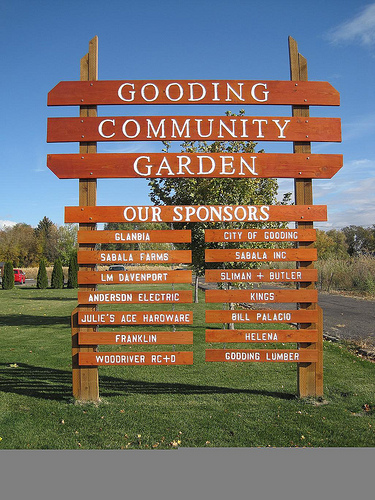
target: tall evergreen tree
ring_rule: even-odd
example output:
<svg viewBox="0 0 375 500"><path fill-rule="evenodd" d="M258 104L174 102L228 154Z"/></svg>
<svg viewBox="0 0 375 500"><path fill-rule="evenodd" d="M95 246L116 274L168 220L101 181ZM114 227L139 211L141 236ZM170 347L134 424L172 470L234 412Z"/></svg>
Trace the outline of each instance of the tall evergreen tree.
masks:
<svg viewBox="0 0 375 500"><path fill-rule="evenodd" d="M37 288L40 289L46 289L48 286L48 279L46 270L45 261L44 259L41 259L39 266L37 277Z"/></svg>
<svg viewBox="0 0 375 500"><path fill-rule="evenodd" d="M7 261L4 266L4 272L2 280L2 288L8 290L13 288L15 283L14 279L14 275L12 262L8 261Z"/></svg>
<svg viewBox="0 0 375 500"><path fill-rule="evenodd" d="M77 257L77 253L71 255L69 263L68 276L68 280L67 287L70 288L77 288L78 286L78 268Z"/></svg>
<svg viewBox="0 0 375 500"><path fill-rule="evenodd" d="M55 289L62 289L64 286L64 278L63 273L62 264L60 259L56 259L54 263L54 265L51 278L51 287Z"/></svg>

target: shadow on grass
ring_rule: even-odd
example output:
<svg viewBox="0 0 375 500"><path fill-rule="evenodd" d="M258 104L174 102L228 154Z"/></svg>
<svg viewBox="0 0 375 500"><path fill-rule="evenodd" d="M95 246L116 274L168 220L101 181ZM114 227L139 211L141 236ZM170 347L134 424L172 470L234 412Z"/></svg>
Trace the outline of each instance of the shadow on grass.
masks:
<svg viewBox="0 0 375 500"><path fill-rule="evenodd" d="M61 316L34 315L20 314L8 314L5 316L0 317L0 326L23 326L21 327L30 326L48 326L60 324L70 325L70 316L65 315Z"/></svg>
<svg viewBox="0 0 375 500"><path fill-rule="evenodd" d="M15 367L2 363L0 367L0 391L49 400L68 402L72 400L72 375L70 371L43 367L39 367L21 363ZM131 380L101 375L99 382L101 397L107 397L131 394L182 394L186 395L201 394L237 394L260 395L287 400L295 399L295 395L286 393L261 390L245 389L238 389L229 387L173 383L160 383Z"/></svg>
<svg viewBox="0 0 375 500"><path fill-rule="evenodd" d="M58 296L60 297L20 297L21 299L33 301L65 301L78 302L78 301L77 297L70 298L68 297L64 297Z"/></svg>

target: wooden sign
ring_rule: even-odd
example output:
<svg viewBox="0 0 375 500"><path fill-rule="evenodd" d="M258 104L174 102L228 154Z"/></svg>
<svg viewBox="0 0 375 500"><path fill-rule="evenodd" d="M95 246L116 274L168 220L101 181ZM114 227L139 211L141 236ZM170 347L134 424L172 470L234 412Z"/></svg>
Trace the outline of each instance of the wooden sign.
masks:
<svg viewBox="0 0 375 500"><path fill-rule="evenodd" d="M339 118L313 118L303 119L296 117L255 117L181 116L171 117L155 116L149 117L141 116L123 117L90 117L84 118L78 117L48 118L47 127L47 142L65 142L128 141L150 141L161 140L168 141L205 140L234 141L298 141L341 142L341 123Z"/></svg>
<svg viewBox="0 0 375 500"><path fill-rule="evenodd" d="M78 313L78 325L107 325L111 324L116 325L126 325L173 324L191 324L193 321L193 313L190 311L149 311L145 312L135 311L100 311L90 312L87 311Z"/></svg>
<svg viewBox="0 0 375 500"><path fill-rule="evenodd" d="M52 172L61 179L76 178L162 178L166 177L187 178L193 177L202 178L210 177L225 178L330 178L343 166L343 155L325 154L307 154L243 153L211 153L207 154L189 153L149 153L145 154L129 153L103 153L101 154L56 154L47 156L47 165Z"/></svg>
<svg viewBox="0 0 375 500"><path fill-rule="evenodd" d="M118 290L109 292L103 291L94 291L84 292L78 291L78 304L102 304L125 303L150 304L161 303L192 303L193 299L192 290L152 291L119 291Z"/></svg>
<svg viewBox="0 0 375 500"><path fill-rule="evenodd" d="M276 329L272 330L230 330L206 330L205 341L211 343L276 343L280 342L284 343L305 342L317 342L318 338L318 331L314 329L284 330L280 330Z"/></svg>
<svg viewBox="0 0 375 500"><path fill-rule="evenodd" d="M151 230L147 231L129 230L97 230L95 231L78 231L77 236L78 243L119 243L123 244L146 243L172 243L191 242L191 230Z"/></svg>
<svg viewBox="0 0 375 500"><path fill-rule="evenodd" d="M125 222L243 222L301 221L327 221L327 208L323 205L222 205L191 205L175 206L87 206L65 207L65 223L74 223Z"/></svg>
<svg viewBox="0 0 375 500"><path fill-rule="evenodd" d="M243 269L232 269L222 270L217 269L213 270L205 270L205 281L208 282L313 282L318 280L318 274L317 269Z"/></svg>
<svg viewBox="0 0 375 500"><path fill-rule="evenodd" d="M205 358L206 362L296 362L300 363L305 362L317 362L318 358L317 350L310 349L300 350L293 350L289 349L279 350L274 349L270 350L263 349L259 350L212 349L207 349Z"/></svg>
<svg viewBox="0 0 375 500"><path fill-rule="evenodd" d="M298 310L218 310L206 310L206 322L209 323L315 323L318 317L317 310L308 310L304 309Z"/></svg>
<svg viewBox="0 0 375 500"><path fill-rule="evenodd" d="M305 105L340 105L340 95L328 82L302 82L257 80L154 80L108 81L102 80L89 82L79 81L63 81L56 85L48 94L48 106L81 105L158 104L221 104L236 103L240 104Z"/></svg>
<svg viewBox="0 0 375 500"><path fill-rule="evenodd" d="M230 290L205 290L205 302L208 303L286 303L299 303L303 302L316 303L318 300L318 294L317 290L311 289L304 289L294 290L286 289L264 290L260 289L243 290L234 289Z"/></svg>
<svg viewBox="0 0 375 500"><path fill-rule="evenodd" d="M80 345L162 345L185 344L193 344L193 331L166 332L149 331L145 332L112 332L114 331L104 332L79 332L78 335Z"/></svg>
<svg viewBox="0 0 375 500"><path fill-rule="evenodd" d="M313 229L294 229L282 228L280 229L205 229L205 242L254 242L267 241L271 242L290 241L294 242L305 241L316 241L316 231Z"/></svg>
<svg viewBox="0 0 375 500"><path fill-rule="evenodd" d="M193 365L193 352L187 351L178 352L177 350L172 352L101 352L95 353L78 352L78 364L81 366L111 366L115 365L128 366L157 365Z"/></svg>
<svg viewBox="0 0 375 500"><path fill-rule="evenodd" d="M317 261L317 248L305 249L209 249L205 250L205 258L206 262L257 262L280 261Z"/></svg>
<svg viewBox="0 0 375 500"><path fill-rule="evenodd" d="M148 251L90 251L80 250L77 255L77 262L80 264L88 264L95 263L104 265L112 263L123 264L156 264L179 263L191 263L191 251L187 250L176 250L166 251L162 250Z"/></svg>
<svg viewBox="0 0 375 500"><path fill-rule="evenodd" d="M78 284L143 284L150 283L154 284L169 283L192 283L192 271L187 270L157 271L147 271L78 271Z"/></svg>

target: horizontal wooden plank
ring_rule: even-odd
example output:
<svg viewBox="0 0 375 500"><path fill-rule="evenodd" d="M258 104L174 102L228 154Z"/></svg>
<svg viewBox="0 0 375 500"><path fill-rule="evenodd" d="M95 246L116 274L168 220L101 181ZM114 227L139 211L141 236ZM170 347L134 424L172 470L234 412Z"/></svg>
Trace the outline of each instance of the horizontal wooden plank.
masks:
<svg viewBox="0 0 375 500"><path fill-rule="evenodd" d="M172 250L168 251L160 250L149 250L141 251L137 250L121 251L90 251L80 250L77 255L77 260L79 264L87 264L96 263L104 265L111 263L122 264L156 264L179 263L191 263L192 256L190 250Z"/></svg>
<svg viewBox="0 0 375 500"><path fill-rule="evenodd" d="M270 330L255 330L251 329L243 330L230 330L206 330L205 342L214 343L275 343L279 342L286 343L303 342L314 343L318 341L318 331L314 329L286 330L280 330L276 329Z"/></svg>
<svg viewBox="0 0 375 500"><path fill-rule="evenodd" d="M98 230L96 231L78 231L77 236L78 243L119 243L123 244L146 243L170 243L191 242L191 230L151 230L147 231L129 230Z"/></svg>
<svg viewBox="0 0 375 500"><path fill-rule="evenodd" d="M286 228L284 229L205 229L205 241L208 242L264 242L262 241L273 242L288 241L288 242L311 241L316 241L316 231L313 229L290 229Z"/></svg>
<svg viewBox="0 0 375 500"><path fill-rule="evenodd" d="M192 271L189 270L153 271L148 270L146 271L78 271L78 284L144 284L149 283L153 284L170 283L192 283Z"/></svg>
<svg viewBox="0 0 375 500"><path fill-rule="evenodd" d="M310 349L301 350L281 349L274 349L268 350L264 349L256 350L249 349L245 350L231 349L206 349L205 362L300 362L318 362L318 351Z"/></svg>
<svg viewBox="0 0 375 500"><path fill-rule="evenodd" d="M205 258L206 262L252 262L287 261L317 261L317 250L314 248L308 249L302 248L300 249L221 249L209 249L205 250Z"/></svg>
<svg viewBox="0 0 375 500"><path fill-rule="evenodd" d="M317 310L308 310L304 309L298 310L245 310L206 310L206 322L209 323L286 323L316 323L318 317L317 314Z"/></svg>
<svg viewBox="0 0 375 500"><path fill-rule="evenodd" d="M200 117L188 116L165 117L159 116L138 116L124 117L80 117L48 118L47 125L47 142L51 143L55 142L140 141L153 141L157 140L172 141L197 140L246 141L296 141L341 142L341 123L339 118L262 117L230 117L204 116Z"/></svg>
<svg viewBox="0 0 375 500"><path fill-rule="evenodd" d="M103 291L86 292L78 291L78 304L93 304L134 303L146 304L165 303L192 303L193 299L192 290L187 290L153 291L136 291L117 290L109 292Z"/></svg>
<svg viewBox="0 0 375 500"><path fill-rule="evenodd" d="M318 278L318 274L316 269L232 269L222 270L217 269L213 270L205 270L205 281L208 282L315 282Z"/></svg>
<svg viewBox="0 0 375 500"><path fill-rule="evenodd" d="M203 205L179 206L87 206L65 207L65 223L74 223L125 222L233 222L238 221L242 222L303 221L327 221L327 207L323 205L214 205L207 206Z"/></svg>
<svg viewBox="0 0 375 500"><path fill-rule="evenodd" d="M292 290L288 289L252 290L240 290L236 289L228 290L213 290L205 290L205 302L208 303L286 303L303 303L301 302L316 303L318 300L318 294L317 290L306 289Z"/></svg>
<svg viewBox="0 0 375 500"><path fill-rule="evenodd" d="M115 332L110 331L106 332L78 332L78 343L81 345L163 345L186 344L193 344L193 331L165 332L150 331L144 332Z"/></svg>
<svg viewBox="0 0 375 500"><path fill-rule="evenodd" d="M328 82L306 81L293 82L289 81L250 80L144 80L116 81L100 80L98 81L63 81L57 84L48 94L47 104L50 106L81 105L155 104L223 104L236 103L240 104L303 105L340 105L340 94Z"/></svg>
<svg viewBox="0 0 375 500"><path fill-rule="evenodd" d="M112 366L116 365L121 366L163 365L193 365L193 352L189 351L175 351L171 352L78 352L78 366Z"/></svg>
<svg viewBox="0 0 375 500"><path fill-rule="evenodd" d="M284 153L280 154L272 153L235 153L231 154L221 153L200 154L196 153L149 153L145 154L133 153L89 153L87 154L55 154L47 155L47 165L52 172L61 179L82 178L185 178L195 177L200 178L292 178L332 178L343 165L343 156L336 154L293 154Z"/></svg>
<svg viewBox="0 0 375 500"><path fill-rule="evenodd" d="M78 314L78 325L85 325L146 325L169 324L191 324L193 321L193 313L190 311L149 311L145 312L139 311L108 311L90 312L80 311Z"/></svg>

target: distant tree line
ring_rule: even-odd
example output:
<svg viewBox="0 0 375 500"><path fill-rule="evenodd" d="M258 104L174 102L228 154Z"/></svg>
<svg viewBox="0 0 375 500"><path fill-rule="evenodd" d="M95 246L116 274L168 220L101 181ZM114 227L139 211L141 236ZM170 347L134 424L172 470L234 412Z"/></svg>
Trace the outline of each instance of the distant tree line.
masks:
<svg viewBox="0 0 375 500"><path fill-rule="evenodd" d="M370 256L375 256L375 224L369 227L351 225L338 230L334 229L327 231L317 230L317 239L316 243L319 259L327 259L332 257L343 258L357 257L365 255Z"/></svg>
<svg viewBox="0 0 375 500"><path fill-rule="evenodd" d="M63 266L68 266L71 258L77 252L77 225L71 225L58 226L51 221L48 217L44 217L38 224L36 228L24 223L20 223L10 227L6 227L0 231L0 261L7 262L12 262L13 267L37 267L43 258L46 265L51 266L59 258Z"/></svg>

